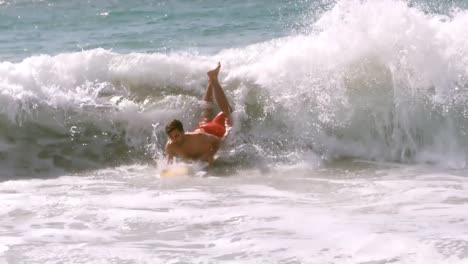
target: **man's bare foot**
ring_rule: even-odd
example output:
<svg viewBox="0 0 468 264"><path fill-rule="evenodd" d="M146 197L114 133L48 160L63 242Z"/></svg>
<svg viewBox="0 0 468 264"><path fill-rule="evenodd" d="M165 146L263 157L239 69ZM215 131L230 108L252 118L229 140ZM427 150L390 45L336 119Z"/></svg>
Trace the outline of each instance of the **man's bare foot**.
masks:
<svg viewBox="0 0 468 264"><path fill-rule="evenodd" d="M207 72L207 76L208 75L210 79L217 79L221 66L220 62L218 62L218 64L216 68L212 70Z"/></svg>

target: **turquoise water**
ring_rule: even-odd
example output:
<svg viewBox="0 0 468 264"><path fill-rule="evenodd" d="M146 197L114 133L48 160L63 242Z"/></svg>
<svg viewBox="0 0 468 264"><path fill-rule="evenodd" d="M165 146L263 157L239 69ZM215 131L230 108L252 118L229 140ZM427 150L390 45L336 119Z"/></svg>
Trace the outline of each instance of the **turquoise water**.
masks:
<svg viewBox="0 0 468 264"><path fill-rule="evenodd" d="M54 54L91 49L100 47L120 52L163 52L179 50L212 54L228 47L239 47L288 35L305 30L311 24L326 10L333 6L334 1L303 0L299 1L285 0L276 1L260 0L231 1L199 0L195 1L173 0L160 1L140 0L130 2L121 0L69 1L1 0L0 5L0 60L17 60L39 54ZM429 12L439 12L446 13L455 8L466 8L466 1L432 1L410 1L413 5L418 5Z"/></svg>
<svg viewBox="0 0 468 264"><path fill-rule="evenodd" d="M226 47L239 47L287 35L299 27L311 4L303 2L258 0L254 1L185 1L181 0L171 1L155 1L140 0L136 1L3 1L0 7L0 60L18 60L29 56L43 53L48 54L86 50L100 47L124 53L133 52L165 52L177 50L205 53L215 53Z"/></svg>

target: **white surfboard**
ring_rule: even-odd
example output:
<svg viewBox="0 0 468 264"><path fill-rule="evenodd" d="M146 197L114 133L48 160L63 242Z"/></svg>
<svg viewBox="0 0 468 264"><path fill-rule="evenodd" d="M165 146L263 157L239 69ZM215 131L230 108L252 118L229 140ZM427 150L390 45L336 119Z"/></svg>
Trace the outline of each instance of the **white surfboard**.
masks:
<svg viewBox="0 0 468 264"><path fill-rule="evenodd" d="M189 176L194 173L193 172L192 168L188 165L177 164L177 165L168 166L160 172L161 177L172 177L185 176Z"/></svg>
<svg viewBox="0 0 468 264"><path fill-rule="evenodd" d="M168 166L161 170L160 175L160 177L167 178L173 177L194 176L202 177L206 174L207 166L207 164L202 164L196 163L192 164L178 163L177 164L173 164Z"/></svg>

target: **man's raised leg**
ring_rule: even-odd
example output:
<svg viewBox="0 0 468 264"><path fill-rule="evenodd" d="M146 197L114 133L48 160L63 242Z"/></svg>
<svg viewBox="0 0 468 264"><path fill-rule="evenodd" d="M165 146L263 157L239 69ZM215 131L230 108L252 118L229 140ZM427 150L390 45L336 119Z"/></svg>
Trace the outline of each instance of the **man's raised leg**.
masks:
<svg viewBox="0 0 468 264"><path fill-rule="evenodd" d="M206 91L203 99L205 104L201 107L203 108L200 121L200 124L211 122L212 116L213 104L212 106L213 98L213 87L210 80L208 82Z"/></svg>
<svg viewBox="0 0 468 264"><path fill-rule="evenodd" d="M221 110L226 116L229 120L230 119L230 115L232 111L232 110L231 106L230 106L225 94L219 83L218 79L218 75L221 67L220 63L218 63L218 66L214 69L210 71L207 73L210 79L210 81L209 81L213 87L215 98Z"/></svg>

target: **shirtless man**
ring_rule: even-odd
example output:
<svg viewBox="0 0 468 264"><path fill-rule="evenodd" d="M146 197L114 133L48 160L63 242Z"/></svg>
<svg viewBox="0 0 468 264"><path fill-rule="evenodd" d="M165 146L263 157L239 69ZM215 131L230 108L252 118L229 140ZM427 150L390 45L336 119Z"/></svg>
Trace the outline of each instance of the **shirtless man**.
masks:
<svg viewBox="0 0 468 264"><path fill-rule="evenodd" d="M218 76L221 66L219 62L216 68L207 72L209 79L204 99L205 105L198 127L192 132L185 132L182 123L178 120L174 119L166 125L166 132L170 138L166 146L166 155L168 163L172 163L174 157L180 157L184 159L207 161L211 167L214 160L214 156L222 143L226 132L226 125L232 125L231 116L232 108L230 107L225 94L218 81ZM221 111L215 118L211 120L212 110L213 92Z"/></svg>

